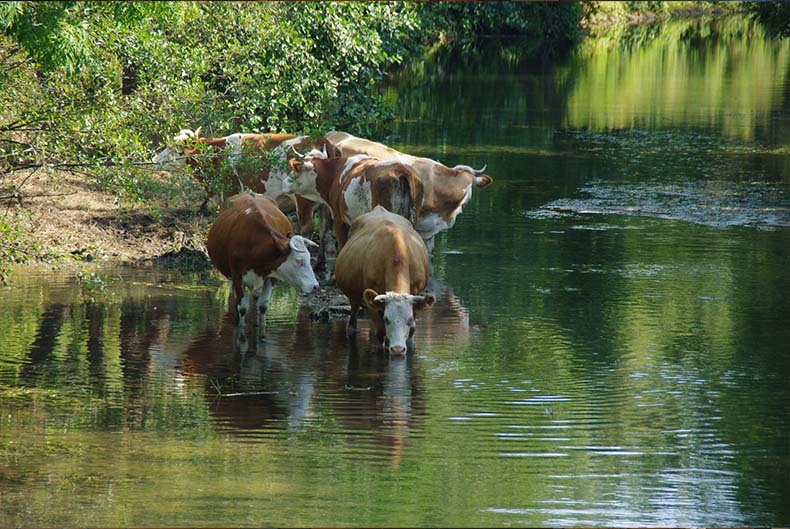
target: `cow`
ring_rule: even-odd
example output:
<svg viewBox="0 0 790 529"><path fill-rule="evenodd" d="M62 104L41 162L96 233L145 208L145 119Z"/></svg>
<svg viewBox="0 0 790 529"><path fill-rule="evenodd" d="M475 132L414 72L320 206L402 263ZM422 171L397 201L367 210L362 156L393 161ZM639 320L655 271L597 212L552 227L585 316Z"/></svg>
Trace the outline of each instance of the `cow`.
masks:
<svg viewBox="0 0 790 529"><path fill-rule="evenodd" d="M201 206L201 210L205 211L209 198L218 193L223 201L227 195L236 194L246 189L268 195L276 200L293 192L288 177L298 159L294 155L298 149L334 150L324 137L312 144L308 136L298 136L291 134L259 134L237 133L217 138L201 137L199 128L195 131L184 129L174 137L171 143L157 153L153 161L160 167L185 165L192 168L196 178L202 185L208 196ZM300 233L308 238L314 230L313 215L316 204L303 198L296 197L296 204ZM222 189L216 190L214 184L218 184ZM250 160L249 154L256 155Z"/></svg>
<svg viewBox="0 0 790 529"><path fill-rule="evenodd" d="M296 196L321 203L327 206L331 213L335 236L339 252L346 243L350 224L359 216L370 211L377 205L382 205L388 210L411 220L419 220L423 193L422 186L414 171L409 166L393 161L383 161L364 155L349 157L326 157L323 152L312 150L309 155L302 157L302 163L294 162L297 180L286 185L293 186Z"/></svg>
<svg viewBox="0 0 790 529"><path fill-rule="evenodd" d="M485 173L486 166L478 170L465 165L460 165L450 168L432 159L412 156L398 151L382 144L339 131L331 131L324 136L330 146L330 154L347 157L359 155L367 155L381 160L396 161L409 166L414 169L423 186L423 195L420 219L415 224L415 228L425 243L431 256L433 252L434 237L439 233L452 227L463 208L471 198L473 187L484 188L490 185L493 181L491 177ZM334 153L331 149L334 145Z"/></svg>
<svg viewBox="0 0 790 529"><path fill-rule="evenodd" d="M258 305L260 329L265 328L265 316L275 280L281 280L296 286L306 293L314 292L319 286L311 267L308 246L318 246L314 242L291 232L291 223L279 209L275 201L268 196L247 192L231 196L222 208L209 231L206 247L211 261L224 276L230 278L236 302L236 317L240 327L244 327L246 314L251 304L245 290L251 290Z"/></svg>
<svg viewBox="0 0 790 529"><path fill-rule="evenodd" d="M370 212L359 216L351 225L348 242L338 254L335 269L336 284L349 299L351 311L349 326L350 335L356 333L357 315L363 301L370 308L372 321L378 343L388 349L391 355L404 355L410 346L414 348L413 337L415 329L415 311L429 308L436 302L433 294L417 295L426 287L430 272L430 262L425 245L408 220L387 210L379 205Z"/></svg>

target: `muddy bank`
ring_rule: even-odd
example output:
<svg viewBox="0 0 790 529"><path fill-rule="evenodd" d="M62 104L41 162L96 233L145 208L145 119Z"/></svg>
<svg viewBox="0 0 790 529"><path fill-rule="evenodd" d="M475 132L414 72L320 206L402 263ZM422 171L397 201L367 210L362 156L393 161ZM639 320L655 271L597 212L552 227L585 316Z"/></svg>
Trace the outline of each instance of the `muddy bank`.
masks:
<svg viewBox="0 0 790 529"><path fill-rule="evenodd" d="M72 174L40 171L25 181L20 197L0 202L0 217L11 229L12 233L3 233L0 244L14 252L15 259L6 266L8 284L13 288L13 267L22 262L35 266L39 265L75 274L84 268L97 269L103 264L122 264L132 266L160 266L187 272L212 271L213 266L206 252L205 243L214 215L202 215L199 210L202 199L198 194L179 204L157 203L154 208L122 204L111 194L99 190ZM349 315L350 311L346 297L335 286L323 286L319 292L303 297L303 303L309 307L311 318L324 321ZM218 272L214 272L217 281L225 281Z"/></svg>
<svg viewBox="0 0 790 529"><path fill-rule="evenodd" d="M7 247L13 246L21 257L55 263L73 259L83 262L106 261L122 263L139 263L188 248L200 251L212 219L199 213L199 197L189 198L179 204L157 203L154 208L122 203L112 194L101 191L74 174L40 171L25 181L19 197L0 202L0 217L12 232L4 234L2 243Z"/></svg>

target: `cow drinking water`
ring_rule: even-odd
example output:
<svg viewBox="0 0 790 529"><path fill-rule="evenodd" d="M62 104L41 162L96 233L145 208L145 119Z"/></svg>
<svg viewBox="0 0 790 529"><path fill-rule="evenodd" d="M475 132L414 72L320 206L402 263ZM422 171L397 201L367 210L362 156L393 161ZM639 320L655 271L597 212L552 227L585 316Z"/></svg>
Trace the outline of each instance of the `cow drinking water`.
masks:
<svg viewBox="0 0 790 529"><path fill-rule="evenodd" d="M223 275L230 278L237 305L236 312L238 323L243 328L250 303L245 291L251 290L258 307L261 329L265 324L265 314L268 307L274 280L281 280L296 286L306 293L314 292L319 286L310 264L308 245L317 246L314 242L291 232L291 223L279 209L275 201L263 195L245 192L230 198L220 211L209 232L206 247L212 262Z"/></svg>
<svg viewBox="0 0 790 529"><path fill-rule="evenodd" d="M351 307L349 331L354 334L357 323L357 313L363 302L369 307L377 340L393 355L404 355L410 347L414 348L415 311L432 307L436 298L431 294L419 295L429 280L430 264L425 245L408 220L387 210L381 206L376 206L371 212L361 215L352 223L347 243L338 255L335 268L336 284L349 299Z"/></svg>

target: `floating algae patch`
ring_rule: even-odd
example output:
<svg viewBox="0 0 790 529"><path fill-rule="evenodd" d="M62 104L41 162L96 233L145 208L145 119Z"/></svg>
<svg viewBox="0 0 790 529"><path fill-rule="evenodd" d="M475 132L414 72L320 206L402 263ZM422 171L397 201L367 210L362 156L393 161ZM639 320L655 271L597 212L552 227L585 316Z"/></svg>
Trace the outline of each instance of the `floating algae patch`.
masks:
<svg viewBox="0 0 790 529"><path fill-rule="evenodd" d="M653 182L625 184L613 184L598 182L580 188L578 198L563 198L548 203L533 211L527 212L528 217L546 217L556 215L610 215L643 216L676 220L717 227L744 226L767 228L790 226L790 194L787 187L779 184L716 182L705 181L682 184L666 185Z"/></svg>

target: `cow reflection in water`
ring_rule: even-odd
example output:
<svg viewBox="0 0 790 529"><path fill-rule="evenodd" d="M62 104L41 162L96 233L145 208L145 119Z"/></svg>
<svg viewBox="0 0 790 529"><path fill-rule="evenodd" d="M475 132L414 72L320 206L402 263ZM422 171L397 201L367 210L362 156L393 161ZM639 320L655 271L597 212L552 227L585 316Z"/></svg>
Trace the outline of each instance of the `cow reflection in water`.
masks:
<svg viewBox="0 0 790 529"><path fill-rule="evenodd" d="M250 329L240 333L233 323L233 313L226 313L218 329L209 329L190 344L181 363L186 371L206 376L205 393L218 428L235 435L258 437L274 430L309 431L327 437L344 436L351 442L352 456L386 463L390 469L399 469L400 462L414 446L414 433L420 431L426 412L420 356L429 355L432 347L455 346L468 342L470 335L468 312L448 287L435 283L430 287L438 299L432 311L425 313L425 324L418 327L420 348L417 353L394 359L376 348L367 335L370 330L366 319L360 319L360 334L349 342L346 331L346 321L316 322L311 320L307 309L300 310L295 324L271 325L268 342L259 342Z"/></svg>

